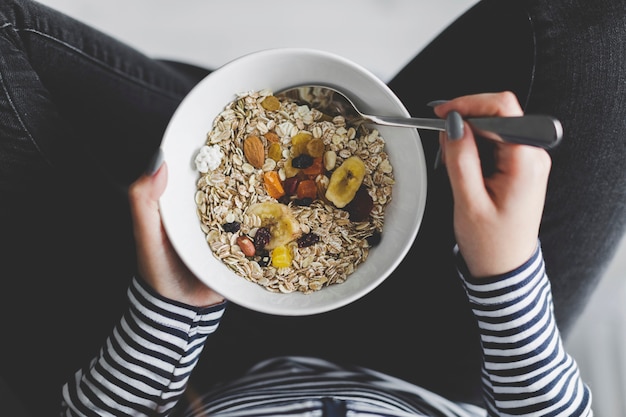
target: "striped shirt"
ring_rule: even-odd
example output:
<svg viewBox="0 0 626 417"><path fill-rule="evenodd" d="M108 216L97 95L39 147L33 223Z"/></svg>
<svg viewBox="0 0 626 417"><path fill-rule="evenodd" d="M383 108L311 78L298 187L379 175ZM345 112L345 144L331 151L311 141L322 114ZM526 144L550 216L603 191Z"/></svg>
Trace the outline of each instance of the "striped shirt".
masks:
<svg viewBox="0 0 626 417"><path fill-rule="evenodd" d="M582 381L576 363L565 351L555 322L549 281L546 275L540 247L530 259L515 271L498 277L475 279L469 275L458 252L459 273L479 326L484 358L482 379L486 409L452 402L434 393L397 378L368 369L334 364L318 358L300 357L281 357L262 362L240 378L206 392L185 411L176 408L209 335L216 331L227 303L204 308L195 308L163 298L140 280L134 278L128 292L130 307L96 358L63 387L62 416L166 416L176 410L177 415L233 417L267 416L449 416L522 415L545 416L591 416L591 393Z"/></svg>

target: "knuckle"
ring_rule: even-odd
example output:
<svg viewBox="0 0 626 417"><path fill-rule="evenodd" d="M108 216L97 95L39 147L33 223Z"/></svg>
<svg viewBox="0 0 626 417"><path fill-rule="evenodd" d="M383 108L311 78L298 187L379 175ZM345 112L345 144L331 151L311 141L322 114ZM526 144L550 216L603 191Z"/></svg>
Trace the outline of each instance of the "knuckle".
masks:
<svg viewBox="0 0 626 417"><path fill-rule="evenodd" d="M522 113L521 107L518 100L516 95L511 91L503 91L496 94L496 99L498 102L498 107L504 111L508 113L512 113L513 112L518 113Z"/></svg>

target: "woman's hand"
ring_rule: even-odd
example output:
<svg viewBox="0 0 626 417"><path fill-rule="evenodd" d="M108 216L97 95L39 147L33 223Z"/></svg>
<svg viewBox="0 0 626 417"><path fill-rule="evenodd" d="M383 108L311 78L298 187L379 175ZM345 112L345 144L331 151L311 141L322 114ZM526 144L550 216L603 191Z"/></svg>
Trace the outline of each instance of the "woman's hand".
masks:
<svg viewBox="0 0 626 417"><path fill-rule="evenodd" d="M459 138L451 138L444 132L440 137L442 152L442 161L446 166L454 196L454 228L459 249L473 277L487 277L508 272L520 266L529 259L536 248L551 163L548 153L543 149L524 145L494 142L494 172L487 177L484 176L475 139L469 125L465 121ZM438 116L445 117L452 111L458 112L463 118L486 116L521 116L523 112L516 98L511 92L471 95L458 98L437 106L434 110Z"/></svg>
<svg viewBox="0 0 626 417"><path fill-rule="evenodd" d="M153 175L143 175L130 186L128 195L131 207L134 234L136 242L139 275L156 291L163 296L173 300L198 307L203 307L222 302L224 298L206 286L192 274L175 252L166 234L161 222L158 200L164 191L167 183L167 166L164 162Z"/></svg>

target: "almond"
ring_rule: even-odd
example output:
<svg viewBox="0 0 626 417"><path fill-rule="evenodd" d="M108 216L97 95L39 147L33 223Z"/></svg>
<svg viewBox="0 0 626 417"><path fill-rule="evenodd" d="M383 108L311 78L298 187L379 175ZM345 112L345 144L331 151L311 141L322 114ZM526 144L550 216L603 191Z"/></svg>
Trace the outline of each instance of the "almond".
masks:
<svg viewBox="0 0 626 417"><path fill-rule="evenodd" d="M238 237L236 241L238 245L241 249L245 256L250 257L255 255L256 250L254 244L252 240L246 236L243 236L243 235Z"/></svg>
<svg viewBox="0 0 626 417"><path fill-rule="evenodd" d="M244 155L249 163L256 168L261 168L265 161L265 152L263 144L260 138L252 135L248 137L244 140L243 147Z"/></svg>

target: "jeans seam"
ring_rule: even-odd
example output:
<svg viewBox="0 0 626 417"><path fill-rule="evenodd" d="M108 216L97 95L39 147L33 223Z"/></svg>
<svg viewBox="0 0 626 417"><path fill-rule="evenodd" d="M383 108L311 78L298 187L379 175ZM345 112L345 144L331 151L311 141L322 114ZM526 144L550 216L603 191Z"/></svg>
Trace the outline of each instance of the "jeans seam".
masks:
<svg viewBox="0 0 626 417"><path fill-rule="evenodd" d="M5 78L0 70L0 84L2 85L2 89L8 102L12 109L14 114L18 121L22 129L26 134L33 145L40 155L50 167L54 166L41 149L26 125L20 113L15 105L14 101L6 84Z"/></svg>
<svg viewBox="0 0 626 417"><path fill-rule="evenodd" d="M13 26L13 29L17 32L28 32L42 37L52 41L65 48L70 50L107 71L114 73L118 76L137 85L141 86L148 89L153 92L157 93L174 100L179 101L179 97L166 91L166 90L156 87L136 77L134 77L124 72L89 54L71 44L49 34L32 28L18 28L9 23L3 25L0 29L6 28L8 26Z"/></svg>
<svg viewBox="0 0 626 417"><path fill-rule="evenodd" d="M536 70L537 60L537 38L534 21L530 13L526 11L530 28L532 39L532 50L533 54L532 61L532 65L529 84L528 91L523 108L526 109L530 100L531 93L533 89L533 85L535 81Z"/></svg>

